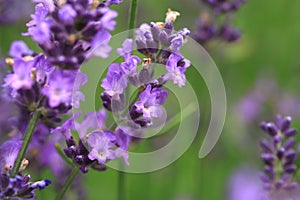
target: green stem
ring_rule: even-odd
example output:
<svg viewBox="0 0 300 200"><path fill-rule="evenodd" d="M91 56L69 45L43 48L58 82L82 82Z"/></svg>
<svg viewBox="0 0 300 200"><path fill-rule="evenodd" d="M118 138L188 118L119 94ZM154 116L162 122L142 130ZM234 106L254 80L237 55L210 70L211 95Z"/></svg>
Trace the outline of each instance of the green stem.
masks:
<svg viewBox="0 0 300 200"><path fill-rule="evenodd" d="M119 171L118 174L118 200L126 200L125 185L125 172L121 171Z"/></svg>
<svg viewBox="0 0 300 200"><path fill-rule="evenodd" d="M130 38L133 38L133 29L137 26L135 25L136 21L137 8L138 0L132 0L131 3L130 16L129 23L129 27L128 27L130 32L129 35Z"/></svg>
<svg viewBox="0 0 300 200"><path fill-rule="evenodd" d="M75 167L66 181L63 187L59 192L55 199L56 200L61 200L71 185L73 181L79 172L79 168L77 167Z"/></svg>
<svg viewBox="0 0 300 200"><path fill-rule="evenodd" d="M40 112L39 111L37 108L34 112L32 117L26 129L25 133L23 137L23 141L22 146L19 152L16 160L13 167L11 175L13 177L18 173L24 157L25 155L30 142L35 129L36 125L38 121Z"/></svg>

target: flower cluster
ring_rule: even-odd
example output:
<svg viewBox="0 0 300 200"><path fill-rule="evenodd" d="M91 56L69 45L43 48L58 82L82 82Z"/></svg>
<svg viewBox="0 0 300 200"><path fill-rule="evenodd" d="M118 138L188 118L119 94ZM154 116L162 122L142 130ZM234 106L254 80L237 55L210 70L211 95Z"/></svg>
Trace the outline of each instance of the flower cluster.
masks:
<svg viewBox="0 0 300 200"><path fill-rule="evenodd" d="M208 12L203 13L196 23L196 29L193 33L193 38L198 42L203 45L204 45L213 40L218 39L222 41L229 42L229 43L237 41L240 38L241 34L239 29L235 28L230 25L232 16L231 18L232 13L238 10L247 0L236 0L232 1L226 0L202 0L202 2L210 6L214 12L211 16ZM218 17L212 17L214 15ZM224 19L226 20L221 20Z"/></svg>
<svg viewBox="0 0 300 200"><path fill-rule="evenodd" d="M138 51L147 57L143 60L132 54L134 46L134 39L126 39L123 43L122 48L117 49L117 53L125 59L121 64L115 63L110 65L106 76L102 81L101 87L105 89L101 96L104 106L107 110L123 114L123 121L125 125L134 128L140 128L152 126L152 119L161 117L163 112L161 107L164 103L168 95L168 91L162 88L169 80L180 87L184 86L186 81L185 73L186 69L190 66L190 62L180 54L180 50L190 32L185 28L177 32L174 29L174 22L179 13L169 9L166 15L165 23L160 23L142 24L136 32L136 36L135 40ZM125 91L130 85L137 88L137 96L127 106ZM166 65L166 73L156 78L154 76L155 68L155 64ZM142 64L142 69L138 70L138 64Z"/></svg>
<svg viewBox="0 0 300 200"><path fill-rule="evenodd" d="M39 45L43 50L48 58L50 63L63 69L78 69L85 59L91 56L107 57L111 49L108 43L111 36L109 31L113 30L116 23L113 19L117 16L117 12L109 9L108 6L112 4L117 4L121 1L108 1L105 3L101 3L97 1L81 0L75 0L59 1L55 2L47 1L47 4L43 3L37 4L35 8L35 14L31 15L32 20L27 23L28 28L28 32L23 35L30 35ZM93 55L90 54L92 49Z"/></svg>
<svg viewBox="0 0 300 200"><path fill-rule="evenodd" d="M9 52L13 59L7 59L7 62L12 65L12 73L10 73L6 76L4 86L9 95L21 111L19 123L26 122L30 119L30 113L38 108L40 111L40 122L47 127L52 128L61 121L61 115L66 113L73 107L78 106L80 100L84 100L84 96L78 91L81 86L86 83L87 77L79 71L67 71L56 68L50 64L49 59L42 54L36 54L28 48L24 42L20 41L17 41L13 43ZM72 99L72 94L77 90L77 94ZM75 86L75 79L78 79Z"/></svg>
<svg viewBox="0 0 300 200"><path fill-rule="evenodd" d="M297 200L300 195L300 189L298 184L295 180L293 176L297 169L295 162L297 158L297 150L295 150L295 145L296 143L295 136L297 133L296 129L291 128L291 117L285 117L277 116L275 122L268 122L270 123L262 122L261 127L264 132L268 134L272 138L269 140L262 140L261 145L262 151L261 157L265 164L264 174L261 175L261 178L264 184L264 188L269 191L271 199L287 199L287 197L294 199L296 198Z"/></svg>
<svg viewBox="0 0 300 200"><path fill-rule="evenodd" d="M52 182L48 180L43 180L35 182L30 182L30 175L26 174L27 175L22 175L22 171L28 166L28 162L25 158L23 161L19 174L13 177L10 176L11 170L13 166L18 153L21 147L21 141L15 140L10 140L3 143L0 147L0 162L1 160L0 169L1 170L0 177L0 199L4 199L7 198L12 199L16 199L20 198L25 199L33 198L35 195L35 189L43 189Z"/></svg>
<svg viewBox="0 0 300 200"><path fill-rule="evenodd" d="M117 127L114 132L107 130L105 126L106 114L104 110L100 110L99 112L91 112L86 114L84 118L81 122L76 122L75 119L81 114L79 113L75 114L73 117L66 121L63 125L52 130L52 133L57 134L63 134L65 137L67 146L64 150L65 154L77 165L83 173L87 173L89 166L97 170L106 170L105 163L109 161L118 158L123 158L128 165L128 156L127 151L129 144L129 135L124 131L128 131L122 127ZM79 139L80 140L76 141L71 134L71 130L77 131L79 135Z"/></svg>

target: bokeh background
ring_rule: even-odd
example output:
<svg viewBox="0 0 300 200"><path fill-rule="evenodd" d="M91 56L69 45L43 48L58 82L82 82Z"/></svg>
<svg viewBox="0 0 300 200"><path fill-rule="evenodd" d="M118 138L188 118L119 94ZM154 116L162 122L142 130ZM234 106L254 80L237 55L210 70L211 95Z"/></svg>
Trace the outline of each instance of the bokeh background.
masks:
<svg viewBox="0 0 300 200"><path fill-rule="evenodd" d="M238 169L245 168L258 169L262 168L262 163L259 158L259 140L265 136L259 129L258 124L260 120L272 120L278 112L284 115L291 115L295 118L293 125L300 128L300 84L299 80L300 68L300 1L262 0L249 0L233 17L233 25L241 29L242 33L241 39L234 43L214 42L209 51L211 56L217 65L223 77L226 89L228 101L228 110L224 130L221 137L213 151L205 159L199 160L198 155L202 140L208 124L205 119L209 118L209 97L206 86L201 78L195 77L192 70L187 72L187 78L194 85L198 85L197 90L200 105L204 107L198 135L191 147L184 154L181 158L166 168L155 172L143 174L125 174L126 199L131 200L139 199L150 200L156 199L161 200L226 200L231 177ZM137 25L147 22L163 21L167 9L171 8L182 13L175 25L177 29L185 27L195 31L195 22L200 15L208 9L198 0L140 0L138 10ZM88 175L83 178L84 186L87 192L87 199L96 199L113 200L117 198L118 192L118 172L111 169L104 172L90 171ZM25 15L18 21L0 25L0 53L1 57L7 56L10 45L14 40L25 40L29 47L39 52L38 46L32 42L30 38L21 37L21 33L26 31L25 23L29 18L29 14L20 7L5 11L10 15L15 15L21 12ZM124 4L112 7L119 12L115 34L127 30L128 14L130 1L124 0ZM38 193L40 199L53 199L55 192L51 185L47 190ZM41 175L51 178L51 173L45 169ZM158 141L148 139L145 143L151 144ZM253 110L257 110L252 117L248 117ZM14 2L18 6L19 1Z"/></svg>

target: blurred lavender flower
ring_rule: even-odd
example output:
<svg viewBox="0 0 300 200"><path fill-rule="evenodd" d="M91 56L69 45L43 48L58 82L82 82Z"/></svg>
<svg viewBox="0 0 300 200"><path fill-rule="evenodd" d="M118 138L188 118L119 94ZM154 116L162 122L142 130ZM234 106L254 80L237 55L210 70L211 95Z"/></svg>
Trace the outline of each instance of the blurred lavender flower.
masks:
<svg viewBox="0 0 300 200"><path fill-rule="evenodd" d="M117 12L110 10L107 6L120 3L122 1L107 1L106 3L102 3L95 1L74 1L69 0L65 1L58 1L55 3L51 1L36 1L41 3L37 4L35 8L35 14L31 15L32 20L27 23L28 32L23 35L31 36L38 43L45 53L48 58L50 63L64 69L78 69L85 59L92 56L108 57L111 48L108 44L110 37L109 31L113 30L116 23L113 19L117 16Z"/></svg>
<svg viewBox="0 0 300 200"><path fill-rule="evenodd" d="M15 0L0 0L0 24L7 24L14 23L18 21L22 21L28 18L32 10L32 5L30 0L21 0L23 1Z"/></svg>
<svg viewBox="0 0 300 200"><path fill-rule="evenodd" d="M237 107L234 108L239 121L244 125L253 126L258 123L265 118L269 118L277 113L281 113L285 115L289 114L293 117L297 117L300 113L300 109L298 105L300 104L300 99L284 90L278 86L277 82L272 79L263 77L257 80L253 89L249 92L238 102Z"/></svg>
<svg viewBox="0 0 300 200"><path fill-rule="evenodd" d="M237 41L241 36L241 31L238 29L231 26L232 13L237 11L247 0L232 0L234 1L226 0L202 0L203 3L209 5L212 9L214 14L209 14L209 12L204 12L199 19L197 19L196 25L196 29L193 33L193 38L198 42L203 45L205 45L211 41L215 40L219 40L224 41L230 43Z"/></svg>
<svg viewBox="0 0 300 200"><path fill-rule="evenodd" d="M295 134L296 136L298 130L291 128L291 117L285 117L277 116L277 117L274 123L272 122L267 123L262 121L261 126L262 130L266 133L271 137L269 140L264 139L261 143L262 151L261 157L265 164L264 174L261 174L261 178L264 184L264 189L269 192L270 199L279 200L287 199L298 200L300 199L300 188L299 184L295 180L294 175L297 170L297 167L295 162L297 158L297 151L295 147L296 143Z"/></svg>
<svg viewBox="0 0 300 200"><path fill-rule="evenodd" d="M272 200L267 198L266 193L263 189L262 184L259 178L259 173L253 170L243 168L238 170L231 176L229 183L228 191L228 195L227 199L230 200Z"/></svg>
<svg viewBox="0 0 300 200"><path fill-rule="evenodd" d="M246 2L248 1L246 0L202 0L202 2L210 6L214 11L214 12L219 13L226 13L236 11Z"/></svg>

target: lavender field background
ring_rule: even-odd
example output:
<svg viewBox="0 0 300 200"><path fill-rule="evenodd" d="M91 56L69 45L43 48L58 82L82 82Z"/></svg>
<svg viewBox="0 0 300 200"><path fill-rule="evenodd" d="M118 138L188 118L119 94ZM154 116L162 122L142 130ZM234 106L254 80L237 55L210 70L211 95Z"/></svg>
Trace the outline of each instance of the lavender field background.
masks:
<svg viewBox="0 0 300 200"><path fill-rule="evenodd" d="M167 167L158 171L142 174L125 174L125 189L126 199L131 200L139 199L148 200L156 199L161 200L238 200L228 197L233 186L232 181L236 174L241 171L247 170L251 171L262 170L263 164L260 158L260 150L259 141L266 136L259 128L260 121L272 121L277 114L293 116L293 127L300 128L300 82L299 78L300 70L300 1L272 1L250 0L233 15L233 25L241 30L241 38L233 43L214 41L207 47L211 56L220 70L225 84L228 101L228 110L224 129L218 143L209 155L203 159L197 158L208 124L205 119L209 119L209 95L203 79L194 75L193 70L188 70L186 74L188 80L198 86L196 91L200 105L205 108L201 111L202 119L197 137L181 158ZM147 22L156 21L162 21L168 8L182 13L175 23L177 27L187 27L193 31L196 27L195 23L200 14L209 9L199 0L140 0L138 6L137 25ZM84 184L82 189L86 192L87 199L94 199L115 200L118 195L118 171L109 168L106 172L90 171L88 175L83 177ZM7 56L11 43L15 40L23 39L34 50L39 51L39 47L28 38L22 37L21 33L26 31L25 23L29 20L30 15L8 24L0 23L0 53L1 57ZM121 5L111 7L120 13L116 19L117 25L114 34L127 30L128 13L130 1L125 0ZM38 199L54 199L55 191L52 185L46 190L38 192ZM145 140L138 150L142 152L151 149L152 145L156 145L160 142L158 138ZM51 173L48 169L38 173L34 173L34 179L41 177L51 177ZM97 107L101 107L100 97ZM12 15L17 14L17 11L12 11ZM72 191L68 192L72 195ZM69 199L73 199L71 195Z"/></svg>

